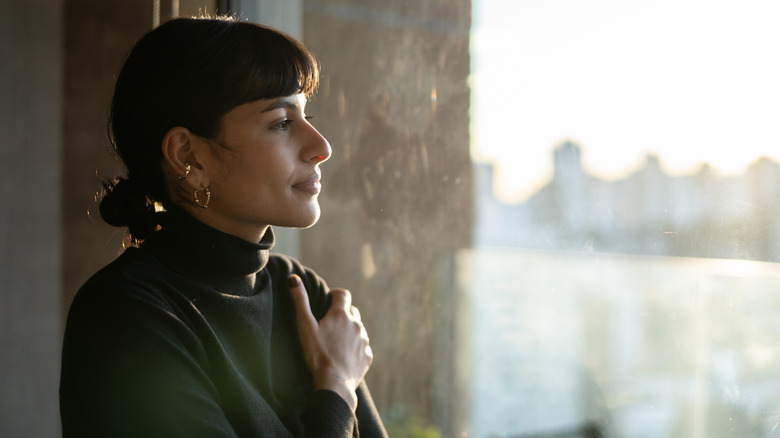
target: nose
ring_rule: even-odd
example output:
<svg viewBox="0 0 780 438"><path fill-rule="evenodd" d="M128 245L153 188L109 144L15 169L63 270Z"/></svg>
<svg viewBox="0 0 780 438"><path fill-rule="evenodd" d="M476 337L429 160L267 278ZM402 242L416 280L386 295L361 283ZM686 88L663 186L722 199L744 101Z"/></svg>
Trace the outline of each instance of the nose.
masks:
<svg viewBox="0 0 780 438"><path fill-rule="evenodd" d="M329 159L332 153L331 147L328 141L321 135L317 129L310 125L309 126L311 131L310 136L307 142L307 146L304 150L305 152L304 159L307 161L312 161L316 163L320 163Z"/></svg>

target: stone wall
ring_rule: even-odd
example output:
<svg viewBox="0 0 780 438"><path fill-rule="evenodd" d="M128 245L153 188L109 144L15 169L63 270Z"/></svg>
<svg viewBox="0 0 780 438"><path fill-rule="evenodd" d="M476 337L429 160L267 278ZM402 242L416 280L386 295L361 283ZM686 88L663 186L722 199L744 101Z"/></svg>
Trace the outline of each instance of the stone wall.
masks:
<svg viewBox="0 0 780 438"><path fill-rule="evenodd" d="M452 423L458 410L446 404L449 398L463 396L452 383L456 377L450 348L439 348L453 341L453 309L458 307L457 298L448 285L454 274L447 269L454 249L470 246L472 221L471 168L469 150L469 39L471 8L470 0L433 0L391 1L379 0L304 1L304 41L322 63L322 82L320 92L307 109L314 123L330 141L335 154L323 167L322 220L302 235L302 258L335 286L351 289L369 330L376 359L367 378L380 411L387 413L399 409L411 416L442 425Z"/></svg>

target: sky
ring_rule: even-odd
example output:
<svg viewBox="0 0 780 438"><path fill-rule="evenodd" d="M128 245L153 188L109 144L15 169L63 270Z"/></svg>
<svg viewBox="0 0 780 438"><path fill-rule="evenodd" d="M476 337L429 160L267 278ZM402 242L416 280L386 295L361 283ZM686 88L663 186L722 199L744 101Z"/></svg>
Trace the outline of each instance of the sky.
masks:
<svg viewBox="0 0 780 438"><path fill-rule="evenodd" d="M570 139L582 146L585 169L603 179L618 179L638 170L648 152L659 156L662 166L671 174L691 173L706 160L718 173L736 173L760 156L780 157L780 11L780 0L474 0L472 39L472 156L476 161L496 164L497 196L507 202L521 201L550 179L552 171L551 151L562 142Z"/></svg>

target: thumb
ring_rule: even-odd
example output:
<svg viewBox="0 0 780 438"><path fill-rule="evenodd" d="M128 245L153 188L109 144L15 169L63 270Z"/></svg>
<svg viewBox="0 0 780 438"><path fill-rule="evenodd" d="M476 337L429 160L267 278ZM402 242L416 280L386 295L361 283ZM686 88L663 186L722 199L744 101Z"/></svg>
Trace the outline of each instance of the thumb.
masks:
<svg viewBox="0 0 780 438"><path fill-rule="evenodd" d="M293 274L288 277L288 281L295 308L296 317L296 321L299 331L304 332L309 332L315 330L318 326L316 319L311 311L308 294L302 282L298 276Z"/></svg>

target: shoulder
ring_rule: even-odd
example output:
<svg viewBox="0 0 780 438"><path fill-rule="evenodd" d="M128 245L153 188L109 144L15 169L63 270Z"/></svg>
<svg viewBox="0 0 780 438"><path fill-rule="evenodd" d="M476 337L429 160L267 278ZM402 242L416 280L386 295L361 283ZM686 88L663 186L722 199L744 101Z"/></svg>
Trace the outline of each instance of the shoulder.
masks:
<svg viewBox="0 0 780 438"><path fill-rule="evenodd" d="M136 248L129 248L115 260L92 276L79 290L71 303L68 315L68 325L90 325L103 324L107 326L128 325L138 325L157 320L169 320L182 313L182 309L187 306L187 301L177 293L176 282L173 278L173 274L154 257Z"/></svg>
<svg viewBox="0 0 780 438"><path fill-rule="evenodd" d="M303 265L297 260L291 257L274 253L269 258L267 268L273 283L283 285L284 290L288 292L287 285L287 279L290 275L294 274L300 277L309 296L312 311L318 319L324 315L330 305L329 296L329 288L325 280L321 277L312 269Z"/></svg>
<svg viewBox="0 0 780 438"><path fill-rule="evenodd" d="M74 301L74 305L83 301L121 299L141 295L155 295L155 291L159 288L162 279L169 277L164 266L154 257L134 247L128 249L116 259L93 275L79 290Z"/></svg>
<svg viewBox="0 0 780 438"><path fill-rule="evenodd" d="M268 269L272 276L286 279L289 275L296 274L301 278L307 288L315 288L327 291L328 289L327 284L324 279L317 274L314 270L301 264L298 260L288 256L280 254L271 254L268 263Z"/></svg>
<svg viewBox="0 0 780 438"><path fill-rule="evenodd" d="M121 256L91 277L79 290L69 308L64 337L64 351L72 352L69 357L90 356L121 357L136 348L152 348L156 346L186 346L186 350L200 354L202 350L195 327L200 316L187 299L177 289L169 271L151 256L131 247Z"/></svg>

